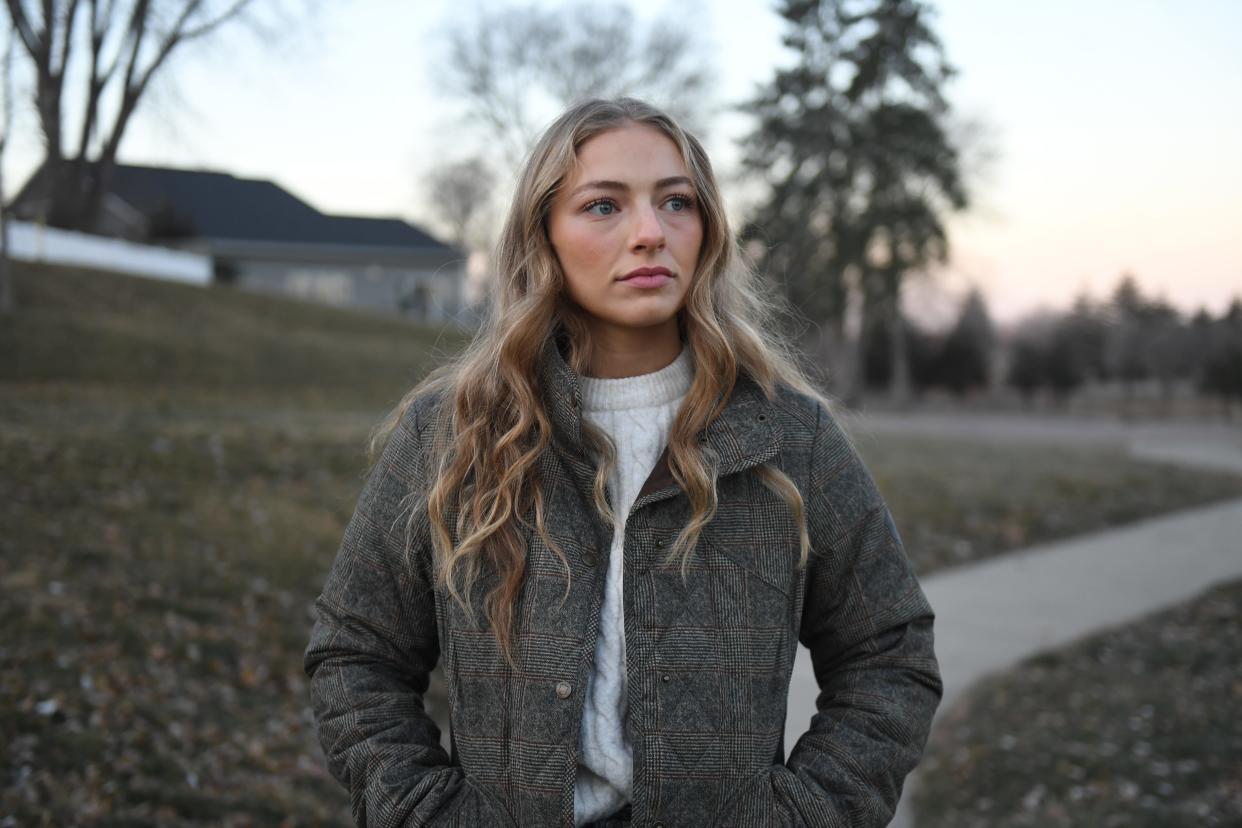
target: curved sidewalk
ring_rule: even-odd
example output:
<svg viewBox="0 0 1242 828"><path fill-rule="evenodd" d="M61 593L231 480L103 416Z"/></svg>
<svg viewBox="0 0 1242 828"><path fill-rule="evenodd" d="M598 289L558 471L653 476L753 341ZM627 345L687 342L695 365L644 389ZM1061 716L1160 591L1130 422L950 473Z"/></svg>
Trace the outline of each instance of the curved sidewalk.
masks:
<svg viewBox="0 0 1242 828"><path fill-rule="evenodd" d="M936 650L945 684L941 713L951 707L962 691L984 675L1007 668L1032 655L1190 599L1216 583L1242 577L1242 503L1241 499L1179 512L1028 549L923 579L923 587L936 614ZM1242 471L1242 434L1235 430L1179 434L1163 433L1153 442L1151 429L1111 428L1107 436L1128 446L1132 453L1193 466ZM810 722L817 688L806 651L799 647L789 699L785 741L788 751ZM863 431L899 430L943 434L960 430L978 436L980 423L936 421L932 419L910 423L871 423ZM983 431L1005 440L1022 433L1037 441L1060 442L1055 435L1032 433L1028 423L987 423ZM906 796L891 825L895 828L911 828L915 823ZM918 782L913 774L906 784L906 793ZM1102 443L1100 429L1092 442Z"/></svg>

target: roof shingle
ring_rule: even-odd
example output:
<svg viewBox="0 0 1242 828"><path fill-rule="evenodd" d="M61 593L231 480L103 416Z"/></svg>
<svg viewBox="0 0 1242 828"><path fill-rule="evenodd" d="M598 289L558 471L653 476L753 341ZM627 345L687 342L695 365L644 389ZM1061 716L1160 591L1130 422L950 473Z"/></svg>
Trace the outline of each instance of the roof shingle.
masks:
<svg viewBox="0 0 1242 828"><path fill-rule="evenodd" d="M113 174L111 193L148 217L161 216L176 223L184 234L206 239L406 248L422 252L455 253L453 249L401 219L325 215L270 181L240 178L221 172L117 164Z"/></svg>

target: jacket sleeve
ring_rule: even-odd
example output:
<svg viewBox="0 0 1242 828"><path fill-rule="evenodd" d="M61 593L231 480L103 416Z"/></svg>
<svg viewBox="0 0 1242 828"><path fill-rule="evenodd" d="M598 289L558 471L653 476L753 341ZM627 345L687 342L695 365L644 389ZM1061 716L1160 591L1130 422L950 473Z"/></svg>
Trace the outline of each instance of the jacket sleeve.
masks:
<svg viewBox="0 0 1242 828"><path fill-rule="evenodd" d="M933 649L933 613L915 577L891 515L867 469L829 412L822 407L811 454L808 530L812 542L799 639L809 648L819 691L810 729L802 736L772 780L777 797L795 816L796 824L858 827L887 825L895 811L904 780L920 759L943 687Z"/></svg>
<svg viewBox="0 0 1242 828"><path fill-rule="evenodd" d="M411 482L426 470L418 445L418 418L413 405L392 435L366 481L316 606L317 614L304 660L317 732L332 775L348 789L357 826L409 826L492 818L482 796L440 746L440 731L424 708L423 699L439 650L428 538L425 523L414 535L408 559L405 546L408 497Z"/></svg>

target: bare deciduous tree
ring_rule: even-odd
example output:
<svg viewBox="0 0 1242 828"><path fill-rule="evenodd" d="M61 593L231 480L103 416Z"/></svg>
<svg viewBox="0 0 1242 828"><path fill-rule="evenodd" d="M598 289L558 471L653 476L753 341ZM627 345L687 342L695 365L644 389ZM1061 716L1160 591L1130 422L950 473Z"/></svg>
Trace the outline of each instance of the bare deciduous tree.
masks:
<svg viewBox="0 0 1242 828"><path fill-rule="evenodd" d="M486 235L479 221L486 217L495 187L495 177L486 162L479 158L474 157L434 168L426 179L435 218L446 227L454 244L464 251L473 250L485 245L479 235Z"/></svg>
<svg viewBox="0 0 1242 828"><path fill-rule="evenodd" d="M442 68L442 85L465 101L470 115L485 128L502 161L515 168L544 121L577 100L593 96L612 97L627 94L642 97L663 108L699 132L705 127L711 104L712 75L692 23L694 12L641 25L631 10L622 6L607 6L579 1L560 8L510 7L470 16L448 31L448 56Z"/></svg>
<svg viewBox="0 0 1242 828"><path fill-rule="evenodd" d="M45 148L44 170L52 200L46 219L52 225L76 229L88 228L96 218L106 192L120 142L152 80L167 64L171 54L187 43L200 40L245 17L261 0L41 0L37 5L26 0L5 0L9 19L33 71L33 101ZM65 102L72 95L82 117L76 136L66 135ZM66 80L81 78L81 88L67 88Z"/></svg>

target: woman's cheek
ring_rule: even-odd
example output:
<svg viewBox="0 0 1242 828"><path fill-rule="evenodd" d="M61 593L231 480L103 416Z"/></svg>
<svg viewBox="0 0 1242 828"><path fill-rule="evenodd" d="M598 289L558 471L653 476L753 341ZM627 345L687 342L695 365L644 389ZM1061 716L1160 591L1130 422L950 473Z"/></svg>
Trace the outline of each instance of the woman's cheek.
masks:
<svg viewBox="0 0 1242 828"><path fill-rule="evenodd" d="M615 239L618 234L614 227L582 227L575 240L574 245L580 267L584 275L596 280L609 278L617 246Z"/></svg>

